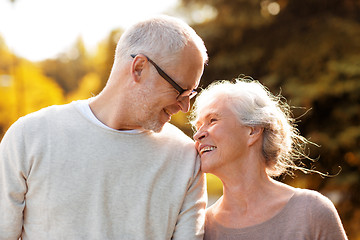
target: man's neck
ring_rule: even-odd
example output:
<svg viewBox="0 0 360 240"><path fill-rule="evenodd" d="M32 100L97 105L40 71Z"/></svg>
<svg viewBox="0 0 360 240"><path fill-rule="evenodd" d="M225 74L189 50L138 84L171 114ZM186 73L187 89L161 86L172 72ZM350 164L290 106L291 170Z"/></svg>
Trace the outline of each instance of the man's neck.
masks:
<svg viewBox="0 0 360 240"><path fill-rule="evenodd" d="M124 100L120 95L112 94L113 95L107 94L114 97L109 98L101 93L97 96L91 99L90 98L89 106L91 110L97 119L107 126L113 129L122 130L135 130L133 129L144 130L140 127L132 123L131 113L135 111L131 111L131 103L127 103L126 98Z"/></svg>

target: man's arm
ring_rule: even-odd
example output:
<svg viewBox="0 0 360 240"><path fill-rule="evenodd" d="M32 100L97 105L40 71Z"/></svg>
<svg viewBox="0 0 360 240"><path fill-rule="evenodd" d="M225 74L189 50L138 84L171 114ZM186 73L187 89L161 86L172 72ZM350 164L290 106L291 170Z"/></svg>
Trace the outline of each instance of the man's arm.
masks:
<svg viewBox="0 0 360 240"><path fill-rule="evenodd" d="M23 219L23 212L25 205L26 182L22 165L22 156L24 156L25 148L22 133L22 126L18 121L8 130L0 144L0 240L19 239L22 231Z"/></svg>
<svg viewBox="0 0 360 240"><path fill-rule="evenodd" d="M189 184L188 190L184 200L183 205L180 212L178 216L177 224L176 224L172 239L176 240L181 239L188 240L197 239L202 240L204 232L205 210L207 204L207 200L206 181L205 174L200 171L200 160L197 156L195 170L193 179Z"/></svg>

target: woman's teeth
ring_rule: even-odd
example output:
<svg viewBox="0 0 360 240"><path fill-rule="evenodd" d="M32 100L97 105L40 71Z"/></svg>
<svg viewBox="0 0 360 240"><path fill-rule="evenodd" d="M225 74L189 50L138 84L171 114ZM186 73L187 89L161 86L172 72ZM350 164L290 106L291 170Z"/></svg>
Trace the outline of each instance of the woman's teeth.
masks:
<svg viewBox="0 0 360 240"><path fill-rule="evenodd" d="M205 147L200 150L200 154L203 154L204 152L208 152L213 150L217 148L213 146L208 146L206 147Z"/></svg>

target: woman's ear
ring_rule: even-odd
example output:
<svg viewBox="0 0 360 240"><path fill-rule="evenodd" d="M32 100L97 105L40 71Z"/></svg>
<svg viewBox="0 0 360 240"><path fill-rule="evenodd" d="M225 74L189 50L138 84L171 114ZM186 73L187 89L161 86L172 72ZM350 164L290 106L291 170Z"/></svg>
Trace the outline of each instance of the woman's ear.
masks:
<svg viewBox="0 0 360 240"><path fill-rule="evenodd" d="M250 127L249 142L248 141L249 146L251 146L255 144L256 142L260 140L264 129L263 127Z"/></svg>
<svg viewBox="0 0 360 240"><path fill-rule="evenodd" d="M133 60L131 66L131 76L133 77L134 81L139 82L141 79L141 75L143 70L145 66L145 64L147 60L145 56L140 54L138 55L136 55Z"/></svg>

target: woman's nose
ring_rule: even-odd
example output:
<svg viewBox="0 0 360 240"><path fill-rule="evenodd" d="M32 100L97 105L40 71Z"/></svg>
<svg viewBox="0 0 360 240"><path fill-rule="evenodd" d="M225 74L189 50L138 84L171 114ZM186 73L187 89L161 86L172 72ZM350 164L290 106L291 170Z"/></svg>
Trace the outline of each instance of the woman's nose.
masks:
<svg viewBox="0 0 360 240"><path fill-rule="evenodd" d="M207 135L207 131L204 131L200 129L193 135L193 137L195 141L199 141L206 137Z"/></svg>

